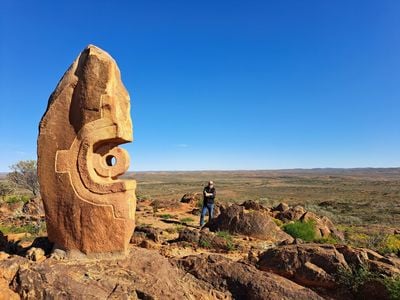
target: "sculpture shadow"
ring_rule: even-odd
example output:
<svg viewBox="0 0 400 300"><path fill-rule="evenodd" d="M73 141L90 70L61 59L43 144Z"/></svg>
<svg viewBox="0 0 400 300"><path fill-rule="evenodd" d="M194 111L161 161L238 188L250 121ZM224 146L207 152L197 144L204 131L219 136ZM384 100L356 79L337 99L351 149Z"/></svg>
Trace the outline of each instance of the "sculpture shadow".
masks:
<svg viewBox="0 0 400 300"><path fill-rule="evenodd" d="M36 248L40 248L44 250L46 256L50 254L52 250L53 246L53 244L49 241L47 237L39 237L35 238L30 246L24 247L19 243L22 241L9 241L5 235L0 231L0 251L2 251L8 254L12 255L16 255L25 257L26 253L29 249L34 247Z"/></svg>

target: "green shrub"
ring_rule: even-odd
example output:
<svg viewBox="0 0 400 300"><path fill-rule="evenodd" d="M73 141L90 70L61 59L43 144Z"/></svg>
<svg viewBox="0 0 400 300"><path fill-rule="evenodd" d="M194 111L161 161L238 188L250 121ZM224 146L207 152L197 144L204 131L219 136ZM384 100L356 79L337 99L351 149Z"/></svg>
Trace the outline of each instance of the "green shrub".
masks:
<svg viewBox="0 0 400 300"><path fill-rule="evenodd" d="M277 226L282 227L284 224L281 220L274 218L272 218L273 221Z"/></svg>
<svg viewBox="0 0 400 300"><path fill-rule="evenodd" d="M329 237L324 237L315 239L314 242L324 244L337 244L341 242L335 237L331 235L327 236Z"/></svg>
<svg viewBox="0 0 400 300"><path fill-rule="evenodd" d="M34 223L28 224L21 226L17 226L13 225L9 226L5 225L0 225L0 230L3 234L7 234L11 233L15 234L16 233L29 233L33 235L36 235L46 230L46 226L44 221L39 223Z"/></svg>
<svg viewBox="0 0 400 300"><path fill-rule="evenodd" d="M211 248L211 246L212 246L210 241L205 239L200 239L199 244L201 247L206 248Z"/></svg>
<svg viewBox="0 0 400 300"><path fill-rule="evenodd" d="M299 221L294 221L296 222L286 224L284 225L283 226L284 231L293 237L296 238L302 239L302 240L310 242L310 241L314 241L316 237L315 234L316 227L314 221L303 222Z"/></svg>
<svg viewBox="0 0 400 300"><path fill-rule="evenodd" d="M202 209L203 205L203 199L198 199L196 205L197 208Z"/></svg>
<svg viewBox="0 0 400 300"><path fill-rule="evenodd" d="M386 236L382 242L381 246L377 250L383 254L391 253L400 254L400 235L399 235L390 234Z"/></svg>
<svg viewBox="0 0 400 300"><path fill-rule="evenodd" d="M193 218L188 217L180 219L181 224L182 223L186 223L184 224L189 223L196 221L193 219Z"/></svg>
<svg viewBox="0 0 400 300"><path fill-rule="evenodd" d="M392 278L388 277L387 277L384 279L384 283L389 293L390 299L393 300L400 300L400 276Z"/></svg>
<svg viewBox="0 0 400 300"><path fill-rule="evenodd" d="M138 202L144 201L151 200L151 196L146 194L142 194L141 192L136 192L136 197Z"/></svg>
<svg viewBox="0 0 400 300"><path fill-rule="evenodd" d="M231 234L227 231L217 231L216 234L216 236L221 237L227 240L228 239L232 240L232 238Z"/></svg>
<svg viewBox="0 0 400 300"><path fill-rule="evenodd" d="M11 196L7 198L5 202L12 204L12 203L16 203L21 202L25 203L29 202L30 198L29 196L25 195L14 195L16 196Z"/></svg>
<svg viewBox="0 0 400 300"><path fill-rule="evenodd" d="M388 292L389 296L391 300L400 300L400 276L394 277L389 277L376 273L370 271L367 265L363 265L356 268L354 266L350 269L340 269L337 275L336 279L339 285L345 286L348 289L357 297L360 287L366 283L373 280L382 282L385 286Z"/></svg>
<svg viewBox="0 0 400 300"><path fill-rule="evenodd" d="M227 231L217 231L215 235L224 239L226 243L226 250L231 251L236 249L236 245L234 244L232 235Z"/></svg>
<svg viewBox="0 0 400 300"><path fill-rule="evenodd" d="M171 219L173 216L170 214L162 214L158 216L161 218L164 219Z"/></svg>
<svg viewBox="0 0 400 300"><path fill-rule="evenodd" d="M365 283L370 280L376 279L378 278L377 274L370 272L368 266L362 264L361 266L348 269L343 268L338 271L336 280L340 285L344 286L349 290L355 295L356 295L360 287Z"/></svg>

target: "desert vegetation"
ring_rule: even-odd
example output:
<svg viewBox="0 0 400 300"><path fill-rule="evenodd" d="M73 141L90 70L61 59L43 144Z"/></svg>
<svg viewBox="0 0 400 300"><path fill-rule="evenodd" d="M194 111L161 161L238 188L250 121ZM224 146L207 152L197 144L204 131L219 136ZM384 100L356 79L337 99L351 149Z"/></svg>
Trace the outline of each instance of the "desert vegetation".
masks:
<svg viewBox="0 0 400 300"><path fill-rule="evenodd" d="M235 261L245 261L262 270L276 273L318 292L321 296L336 299L358 299L368 293L368 286L380 287L387 299L400 299L400 277L396 272L397 260L400 255L400 169L378 169L324 170L250 171L244 172L150 172L126 174L138 181L137 197L136 228L131 240L131 245L157 251L167 258L180 260L183 265L187 255L202 253L217 253ZM7 242L1 247L8 253L14 253L40 261L52 254L35 250L39 239L43 244L46 234L43 206L38 195L38 187L35 161L17 162L7 174L2 174L0 178L0 232ZM313 261L313 255L325 256L328 263L316 266L322 270L320 274L298 281L276 268L277 262L290 261L296 245L307 255L303 260ZM218 193L216 213L217 217L204 230L199 230L198 225L202 199L201 192L204 185L210 178L215 181ZM338 265L330 263L331 257L344 254L345 260ZM362 262L352 263L352 257L360 257ZM324 228L329 228L329 233L321 235ZM367 251L376 250L371 258ZM267 237L264 232L275 233ZM333 285L341 288L332 291ZM258 228L250 232L252 225ZM366 261L362 255L369 257ZM301 270L291 270L295 273ZM284 268L293 268L289 265Z"/></svg>

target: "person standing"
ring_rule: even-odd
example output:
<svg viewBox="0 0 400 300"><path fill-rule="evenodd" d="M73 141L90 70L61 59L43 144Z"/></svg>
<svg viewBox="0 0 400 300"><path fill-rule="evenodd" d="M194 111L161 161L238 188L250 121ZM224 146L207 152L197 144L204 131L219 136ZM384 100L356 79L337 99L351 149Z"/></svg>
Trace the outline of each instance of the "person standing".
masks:
<svg viewBox="0 0 400 300"><path fill-rule="evenodd" d="M209 181L207 186L203 188L203 203L200 220L200 226L201 228L204 224L204 219L207 212L208 210L209 217L209 221L213 218L214 204L215 200L216 192L213 181Z"/></svg>

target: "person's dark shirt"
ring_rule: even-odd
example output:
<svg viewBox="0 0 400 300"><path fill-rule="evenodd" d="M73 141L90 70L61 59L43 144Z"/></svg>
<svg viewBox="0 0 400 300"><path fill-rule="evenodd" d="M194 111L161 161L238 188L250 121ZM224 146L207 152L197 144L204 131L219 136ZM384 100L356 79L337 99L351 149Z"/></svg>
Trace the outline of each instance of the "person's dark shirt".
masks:
<svg viewBox="0 0 400 300"><path fill-rule="evenodd" d="M215 196L216 196L216 192L215 187L210 188L209 186L206 186L203 191L203 196L204 198L203 203L206 204L214 204ZM206 196L206 193L210 193L213 195L209 196Z"/></svg>

